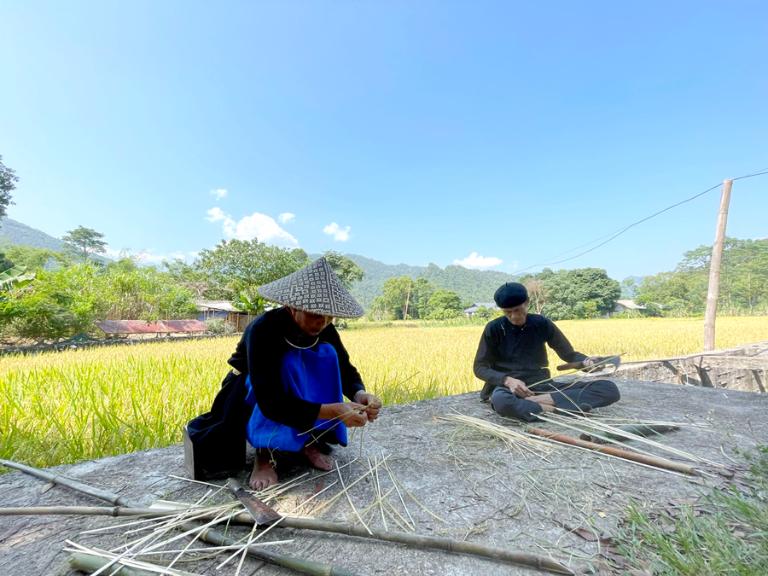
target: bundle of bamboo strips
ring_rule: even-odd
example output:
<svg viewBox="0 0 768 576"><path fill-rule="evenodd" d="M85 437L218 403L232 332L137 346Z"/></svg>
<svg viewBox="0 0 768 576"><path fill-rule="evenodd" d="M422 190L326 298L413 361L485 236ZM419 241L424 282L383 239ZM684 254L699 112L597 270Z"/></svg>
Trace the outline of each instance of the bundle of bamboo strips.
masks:
<svg viewBox="0 0 768 576"><path fill-rule="evenodd" d="M437 417L441 420L462 424L472 429L496 438L504 442L506 446L512 450L535 455L541 457L545 456L554 449L552 444L532 437L524 432L519 432L509 427L500 425L481 419L457 413L444 416Z"/></svg>

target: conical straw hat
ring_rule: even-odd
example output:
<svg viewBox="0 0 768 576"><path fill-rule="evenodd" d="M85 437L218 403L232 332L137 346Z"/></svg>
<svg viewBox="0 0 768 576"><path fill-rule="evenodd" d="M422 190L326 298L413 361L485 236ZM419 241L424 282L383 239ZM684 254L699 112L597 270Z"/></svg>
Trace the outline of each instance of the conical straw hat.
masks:
<svg viewBox="0 0 768 576"><path fill-rule="evenodd" d="M263 297L280 304L308 312L343 318L353 318L362 316L364 311L342 284L327 262L326 258L322 257L303 268L282 278L262 286L257 290Z"/></svg>

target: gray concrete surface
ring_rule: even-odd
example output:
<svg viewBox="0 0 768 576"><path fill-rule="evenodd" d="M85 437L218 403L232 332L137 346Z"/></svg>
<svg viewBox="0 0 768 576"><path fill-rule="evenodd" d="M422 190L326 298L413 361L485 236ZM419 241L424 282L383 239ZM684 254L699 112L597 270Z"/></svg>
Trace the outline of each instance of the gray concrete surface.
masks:
<svg viewBox="0 0 768 576"><path fill-rule="evenodd" d="M602 544L588 539L591 534L614 535L630 501L645 507L662 507L690 501L725 480L716 474L699 481L566 447L555 447L545 458L513 450L498 441L435 417L456 412L511 426L517 425L496 416L474 393L386 408L380 420L352 438L349 447L335 452L348 484L368 470L368 460L386 455L393 474L424 507L405 497L419 533L451 537L555 558L579 573L611 572L601 561ZM623 401L600 411L602 415L708 424L707 428L687 427L663 437L665 443L728 465L741 458L733 452L768 443L768 397L752 393L619 380ZM478 558L314 532L274 529L267 539L294 539L273 550L335 564L358 574L441 575L466 576L532 574L536 571ZM0 517L0 575L71 574L63 548L66 539L104 548L118 546L129 537L122 534L79 535L89 528L118 524L126 520L106 517L26 517ZM51 469L133 499L194 501L205 493L205 487L169 477L184 475L182 446L169 447ZM0 476L0 506L103 505L93 499L14 471ZM281 496L278 505L285 512L336 479L313 471L311 480ZM365 479L349 491L351 499L360 510L374 501L373 482ZM179 567L198 574L235 574L234 565L217 571L213 560L199 560ZM342 499L321 514L323 518L356 522L347 499ZM247 560L241 574L277 575L291 572ZM314 500L310 507L316 511L323 501L340 489L337 484ZM384 527L379 513L368 516L371 526ZM382 469L379 482L386 491L392 484ZM396 494L387 499L398 507Z"/></svg>

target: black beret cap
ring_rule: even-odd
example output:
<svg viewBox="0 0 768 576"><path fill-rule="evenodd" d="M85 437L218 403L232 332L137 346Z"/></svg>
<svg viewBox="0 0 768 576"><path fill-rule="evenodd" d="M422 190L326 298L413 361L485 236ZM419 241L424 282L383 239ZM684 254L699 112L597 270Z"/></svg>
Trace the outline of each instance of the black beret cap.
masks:
<svg viewBox="0 0 768 576"><path fill-rule="evenodd" d="M507 282L498 288L494 295L494 299L499 308L513 308L527 301L528 299L528 294L524 285L516 282Z"/></svg>

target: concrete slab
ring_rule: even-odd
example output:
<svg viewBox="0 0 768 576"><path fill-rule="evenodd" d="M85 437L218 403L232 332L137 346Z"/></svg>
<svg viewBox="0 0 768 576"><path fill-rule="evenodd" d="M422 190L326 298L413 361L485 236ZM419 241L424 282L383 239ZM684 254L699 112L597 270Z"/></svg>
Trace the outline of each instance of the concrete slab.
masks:
<svg viewBox="0 0 768 576"><path fill-rule="evenodd" d="M724 480L717 475L694 480L568 447L556 448L545 458L513 451L500 442L436 417L455 412L513 426L512 422L498 417L472 393L387 408L379 421L351 439L350 447L335 452L348 484L369 470L368 460L386 456L393 475L424 507L405 497L419 533L443 536L556 558L579 573L596 573L599 568L601 544L587 539L593 534L614 535L630 501L646 506L662 506L690 501ZM603 415L709 424L709 428L686 427L663 437L664 443L728 465L735 452L768 443L768 396L743 392L619 380L622 402L602 410ZM274 529L267 539L294 539L272 550L332 563L358 574L445 575L464 576L534 574L533 570L472 557L316 532ZM65 538L105 548L126 542L128 535L77 536L83 530L125 522L117 517L0 517L0 573L18 575L71 574L63 548ZM195 501L206 489L168 475L184 476L182 446L176 446L54 468L55 472L117 492L131 499ZM0 476L0 506L103 505L96 500L15 472ZM279 506L286 512L337 478L314 472L310 481L281 496ZM369 477L348 491L359 511L374 502L374 484ZM321 513L323 518L357 522L349 503L343 498ZM180 568L200 574L235 574L234 566L216 572L217 561L202 559ZM340 489L336 484L311 502L309 514ZM384 528L380 510L373 509L367 518L372 527ZM266 566L257 571L261 576L288 574L287 570ZM384 491L392 487L389 477L381 468L379 479ZM247 560L242 574L252 574L259 563ZM405 516L394 492L387 499Z"/></svg>

